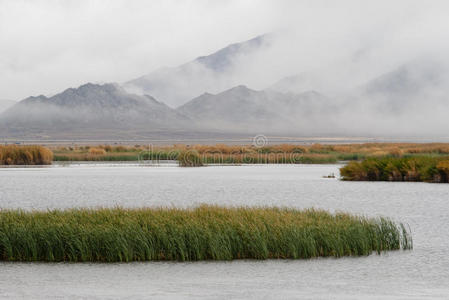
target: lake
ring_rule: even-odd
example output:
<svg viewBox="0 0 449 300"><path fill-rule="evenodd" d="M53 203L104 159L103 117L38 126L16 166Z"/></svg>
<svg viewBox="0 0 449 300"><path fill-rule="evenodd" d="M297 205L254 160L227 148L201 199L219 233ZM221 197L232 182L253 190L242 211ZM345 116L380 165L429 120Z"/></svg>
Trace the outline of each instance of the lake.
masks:
<svg viewBox="0 0 449 300"><path fill-rule="evenodd" d="M398 251L364 257L336 258L323 258L307 260L285 260L214 262L162 262L99 264L79 263L0 263L0 298L55 299L66 298L113 299L117 298L138 299L148 298L157 299L189 298L194 299L250 298L355 299L448 299L449 292L449 184L383 182L346 182L321 177L332 173L338 174L339 165L272 165L212 166L197 168L180 168L173 164L154 166L135 164L87 164L56 165L42 168L0 168L0 208L45 209L84 207L127 207L160 206L190 207L205 203L232 206L285 206L299 208L315 207L335 211L343 211L370 216L386 216L410 225L414 241L414 249L410 251Z"/></svg>

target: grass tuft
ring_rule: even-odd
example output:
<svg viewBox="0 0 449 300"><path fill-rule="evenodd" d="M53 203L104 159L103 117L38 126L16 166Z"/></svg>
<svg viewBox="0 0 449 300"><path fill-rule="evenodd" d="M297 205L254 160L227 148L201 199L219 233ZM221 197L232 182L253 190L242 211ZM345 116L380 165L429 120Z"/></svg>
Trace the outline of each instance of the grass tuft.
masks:
<svg viewBox="0 0 449 300"><path fill-rule="evenodd" d="M301 145L288 144L268 145L261 147L253 145L228 145L222 144L208 145L198 144L188 145L184 144L164 145L133 145L120 145L72 146L68 147L56 146L52 148L54 152L56 161L126 161L151 160L155 161L164 160L178 160L178 155L182 152L189 151L198 153L203 164L264 164L268 163L281 164L331 164L339 161L362 160L368 158L422 156L437 157L449 155L449 144L443 143L431 143L427 144L413 143L366 143L364 144L323 144ZM93 156L92 151L96 152Z"/></svg>
<svg viewBox="0 0 449 300"><path fill-rule="evenodd" d="M177 157L178 162L181 167L192 167L203 166L203 161L199 154L196 150L184 150L179 153Z"/></svg>
<svg viewBox="0 0 449 300"><path fill-rule="evenodd" d="M343 180L356 181L417 181L441 183L449 183L449 157L445 156L405 156L403 157L391 157L369 158L360 162L350 162L339 170Z"/></svg>
<svg viewBox="0 0 449 300"><path fill-rule="evenodd" d="M20 210L0 210L0 260L8 261L87 262L119 262L161 260L190 261L203 260L258 259L295 259L328 256L336 257L369 255L374 252L412 248L412 240L406 227L384 218L368 218L342 213L333 214L320 210L300 210L284 208L252 208L246 207L230 208L203 205L194 209L158 208L125 209L121 208L105 209L79 209L25 212Z"/></svg>
<svg viewBox="0 0 449 300"><path fill-rule="evenodd" d="M0 145L0 165L48 165L52 163L53 157L53 152L49 149L45 147L41 146L35 146L31 145L27 146L11 145Z"/></svg>

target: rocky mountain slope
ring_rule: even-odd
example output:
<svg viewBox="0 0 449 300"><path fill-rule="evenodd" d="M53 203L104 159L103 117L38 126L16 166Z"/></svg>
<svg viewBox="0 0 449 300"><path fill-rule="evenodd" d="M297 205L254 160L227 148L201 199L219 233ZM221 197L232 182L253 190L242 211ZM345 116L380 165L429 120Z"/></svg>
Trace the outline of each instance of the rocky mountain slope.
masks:
<svg viewBox="0 0 449 300"><path fill-rule="evenodd" d="M16 104L0 114L0 138L91 138L113 137L117 139L132 138L215 137L222 135L253 135L259 133L283 136L327 135L349 136L386 135L439 135L446 134L449 106L449 68L444 59L415 59L361 84L353 84L350 89L337 94L327 93L325 97L322 92L331 80L338 86L340 72L315 72L303 70L296 75L284 78L261 90L254 90L233 81L236 77L229 77L235 70L235 63L263 50L272 41L269 34L241 43L233 44L208 56L200 57L179 67L162 69L126 83L125 87L114 84L99 85L90 83L76 88L71 88L51 97L30 97ZM138 94L130 93L132 89L151 93Z"/></svg>
<svg viewBox="0 0 449 300"><path fill-rule="evenodd" d="M432 102L436 105L443 105L448 103L449 87L449 70L445 64L431 59L419 60L406 63L389 72L371 80L364 85L358 88L358 98L363 100L385 113L395 113L408 112L418 106L424 105L429 106Z"/></svg>
<svg viewBox="0 0 449 300"><path fill-rule="evenodd" d="M177 111L188 116L192 119L196 121L197 125L206 128L212 128L216 130L226 130L236 132L259 132L282 133L280 132L298 133L310 127L310 122L316 118L323 114L327 114L336 109L333 105L331 101L324 96L314 91L310 91L299 94L288 94L271 91L258 91L250 89L245 86L238 86L215 95L206 93L179 107Z"/></svg>
<svg viewBox="0 0 449 300"><path fill-rule="evenodd" d="M239 84L234 74L233 69L237 61L248 57L259 51L269 44L271 39L271 35L263 35L241 43L232 44L218 51L207 56L201 56L192 61L177 67L160 69L138 78L127 82L123 85L126 89L132 92L145 93L152 95L156 98L173 107L181 105L193 98L205 92L217 93Z"/></svg>
<svg viewBox="0 0 449 300"><path fill-rule="evenodd" d="M128 93L116 84L108 84L100 85L88 83L77 88L71 88L51 97L40 96L27 98L8 109L0 115L0 132L3 136L14 135L26 136L32 134L37 135L41 134L46 135L55 132L73 132L84 133L130 130L150 131L183 128L192 122L188 118L164 104L147 95L141 96Z"/></svg>

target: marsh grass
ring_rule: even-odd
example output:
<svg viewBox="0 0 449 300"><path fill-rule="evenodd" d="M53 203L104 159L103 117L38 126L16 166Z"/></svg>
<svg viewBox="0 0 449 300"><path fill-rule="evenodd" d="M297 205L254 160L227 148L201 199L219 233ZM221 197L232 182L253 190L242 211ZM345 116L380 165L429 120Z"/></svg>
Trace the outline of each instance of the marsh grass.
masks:
<svg viewBox="0 0 449 300"><path fill-rule="evenodd" d="M197 150L183 150L177 155L177 159L180 166L185 167L194 167L203 166L203 159L201 158Z"/></svg>
<svg viewBox="0 0 449 300"><path fill-rule="evenodd" d="M356 181L419 181L441 183L449 183L449 156L405 156L403 157L393 157L369 158L360 162L351 162L340 169L340 173L343 180Z"/></svg>
<svg viewBox="0 0 449 300"><path fill-rule="evenodd" d="M223 144L207 145L195 145L177 144L164 146L146 145L136 145L132 146L120 145L72 146L68 147L52 147L55 161L128 161L151 160L155 161L164 160L179 160L179 154L187 151L197 153L201 158L202 164L263 164L267 163L282 164L331 164L341 161L358 161L370 158L397 157L417 157L421 156L434 157L440 157L449 155L449 144L439 143L418 144L414 143L367 143L363 144L343 144L327 145L323 144L301 145L288 144L268 145L261 147L250 145L227 145Z"/></svg>
<svg viewBox="0 0 449 300"><path fill-rule="evenodd" d="M64 154L58 153L54 155L54 160L57 161L139 161L139 155L135 153L126 153L128 152L122 153L118 152L116 153L107 153L103 155L102 154L78 153L74 153Z"/></svg>
<svg viewBox="0 0 449 300"><path fill-rule="evenodd" d="M413 248L410 233L402 224L397 225L389 219L381 218L369 218L341 213L333 214L320 210L300 210L284 208L251 208L247 207L231 208L204 205L193 209L159 208L125 209L121 208L105 209L79 209L27 212L19 210L0 210L0 260L10 261L87 262L119 262L161 260L190 261L203 260L260 259L294 259L327 256L339 257L368 255L374 252L380 253L384 251Z"/></svg>
<svg viewBox="0 0 449 300"><path fill-rule="evenodd" d="M212 153L203 153L205 154L200 154L202 161L209 164L331 164L337 162L337 158L334 156L323 154L313 154L291 153L241 153L220 155Z"/></svg>
<svg viewBox="0 0 449 300"><path fill-rule="evenodd" d="M52 149L54 154L54 160L57 161L138 161L140 157L140 152L143 151L141 146L138 145L134 146L124 146L99 145L95 146L81 146L59 147L55 147Z"/></svg>
<svg viewBox="0 0 449 300"><path fill-rule="evenodd" d="M88 153L92 155L104 155L106 154L106 150L102 148L98 148L92 147L93 148L89 148Z"/></svg>
<svg viewBox="0 0 449 300"><path fill-rule="evenodd" d="M27 145L0 145L0 165L48 165L52 163L53 157L53 152L49 149L45 147L41 146Z"/></svg>

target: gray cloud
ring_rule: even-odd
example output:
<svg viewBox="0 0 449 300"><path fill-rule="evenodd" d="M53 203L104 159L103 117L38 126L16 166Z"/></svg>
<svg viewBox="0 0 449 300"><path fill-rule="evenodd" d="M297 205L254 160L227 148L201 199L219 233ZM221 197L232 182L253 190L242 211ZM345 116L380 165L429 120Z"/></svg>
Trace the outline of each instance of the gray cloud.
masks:
<svg viewBox="0 0 449 300"><path fill-rule="evenodd" d="M362 83L420 55L435 55L446 51L449 32L445 13L449 7L448 1L274 1L237 0L223 1L203 1L199 0L181 1L12 1L0 0L0 46L2 53L0 60L0 98L18 100L30 95L53 94L86 82L122 82L142 75L164 66L175 66L191 60L200 55L206 55L231 43L248 39L266 32L283 32L274 46L250 59L236 62L235 81L257 89L265 88L282 77L310 71L319 73L324 86L321 92L334 94Z"/></svg>

